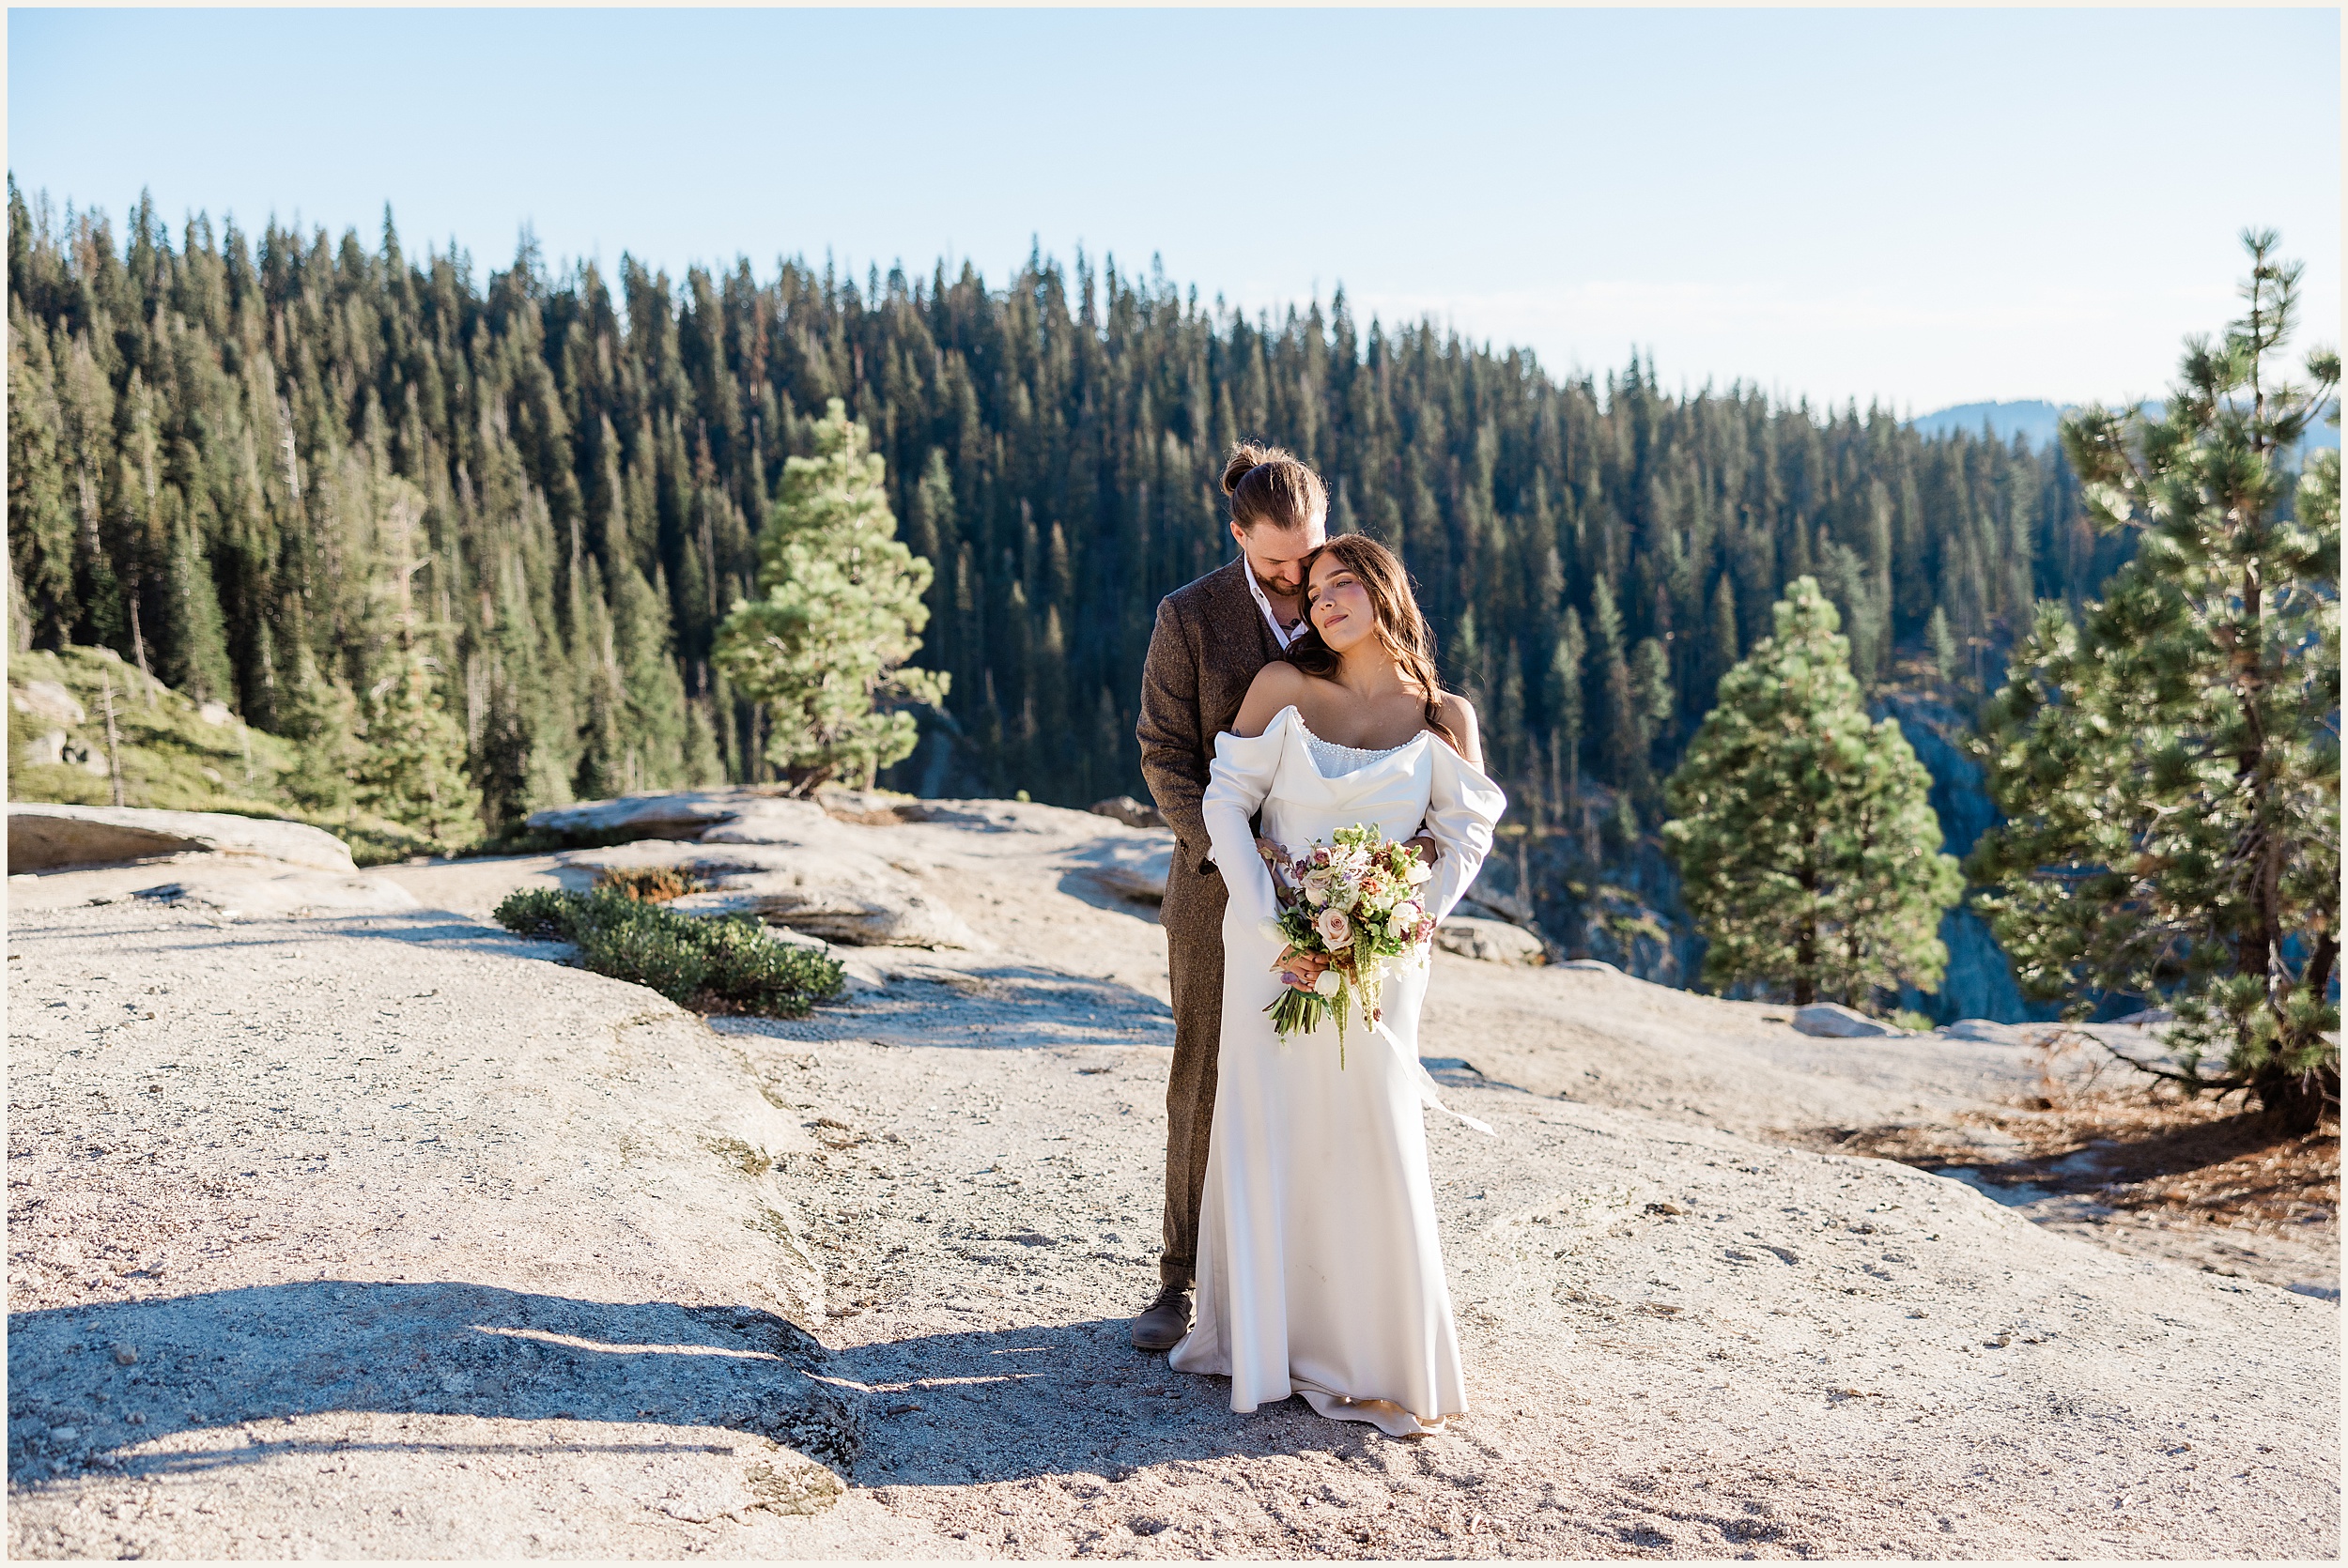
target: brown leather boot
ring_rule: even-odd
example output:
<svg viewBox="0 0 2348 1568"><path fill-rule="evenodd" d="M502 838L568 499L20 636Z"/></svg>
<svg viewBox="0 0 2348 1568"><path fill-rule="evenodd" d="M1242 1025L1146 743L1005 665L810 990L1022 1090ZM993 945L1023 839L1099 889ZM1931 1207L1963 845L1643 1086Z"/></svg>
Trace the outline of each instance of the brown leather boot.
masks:
<svg viewBox="0 0 2348 1568"><path fill-rule="evenodd" d="M1135 1347L1147 1351L1169 1350L1188 1332L1192 1322L1192 1291L1188 1283L1170 1283L1164 1285L1150 1306L1132 1322L1131 1339Z"/></svg>

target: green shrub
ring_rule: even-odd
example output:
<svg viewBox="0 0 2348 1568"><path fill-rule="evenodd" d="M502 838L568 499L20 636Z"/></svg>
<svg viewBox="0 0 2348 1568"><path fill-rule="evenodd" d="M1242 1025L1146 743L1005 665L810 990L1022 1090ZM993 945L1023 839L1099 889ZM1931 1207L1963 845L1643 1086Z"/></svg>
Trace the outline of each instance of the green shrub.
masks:
<svg viewBox="0 0 2348 1568"><path fill-rule="evenodd" d="M802 1017L817 1003L834 1000L842 993L842 966L815 949L777 941L758 922L741 917L696 919L607 887L582 894L552 889L517 889L500 902L494 917L510 930L531 939L569 941L579 948L580 966L609 976L645 986L672 1001L705 1012L733 1012L782 1017Z"/></svg>

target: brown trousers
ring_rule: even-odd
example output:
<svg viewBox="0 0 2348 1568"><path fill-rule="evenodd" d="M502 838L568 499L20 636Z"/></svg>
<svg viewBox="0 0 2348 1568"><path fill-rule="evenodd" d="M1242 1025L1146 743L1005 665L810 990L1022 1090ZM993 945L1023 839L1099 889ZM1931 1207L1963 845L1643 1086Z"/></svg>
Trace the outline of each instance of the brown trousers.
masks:
<svg viewBox="0 0 2348 1568"><path fill-rule="evenodd" d="M1179 850L1170 868L1162 918L1166 933L1175 1039L1167 1088L1167 1135L1161 1284L1188 1285L1194 1278L1199 1219L1216 1091L1224 973L1222 923L1228 895L1218 872L1199 872Z"/></svg>
<svg viewBox="0 0 2348 1568"><path fill-rule="evenodd" d="M1136 733L1145 779L1178 840L1160 916L1166 934L1176 1038L1167 1090L1168 1140L1161 1276L1166 1284L1187 1284L1194 1275L1200 1207L1216 1090L1224 957L1221 929L1228 897L1221 876L1207 864L1210 844L1200 810L1218 734L1232 725L1255 676L1281 647L1250 593L1244 563L1235 560L1166 596L1159 605L1145 668Z"/></svg>

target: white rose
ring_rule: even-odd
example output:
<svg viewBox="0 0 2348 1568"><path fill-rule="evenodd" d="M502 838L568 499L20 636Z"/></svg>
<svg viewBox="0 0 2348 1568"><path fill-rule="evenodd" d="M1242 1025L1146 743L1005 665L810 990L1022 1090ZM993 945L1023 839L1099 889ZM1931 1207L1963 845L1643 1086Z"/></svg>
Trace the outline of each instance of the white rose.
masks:
<svg viewBox="0 0 2348 1568"><path fill-rule="evenodd" d="M1341 950L1351 945L1353 939L1351 921L1345 914L1336 909L1325 909L1315 919L1315 929L1326 945L1333 951Z"/></svg>
<svg viewBox="0 0 2348 1568"><path fill-rule="evenodd" d="M1280 945L1287 945L1288 938L1285 930L1277 920L1268 917L1258 921L1258 930L1263 940Z"/></svg>
<svg viewBox="0 0 2348 1568"><path fill-rule="evenodd" d="M1336 969L1332 968L1323 971L1315 980L1313 989L1316 993L1325 998L1335 998L1343 987L1343 977Z"/></svg>
<svg viewBox="0 0 2348 1568"><path fill-rule="evenodd" d="M1406 900L1395 909L1393 918L1407 925L1414 925L1422 916L1424 912L1422 906L1415 900Z"/></svg>
<svg viewBox="0 0 2348 1568"><path fill-rule="evenodd" d="M1431 868L1423 861L1413 858L1408 869L1408 877L1411 884L1414 886L1422 884L1430 880L1432 874Z"/></svg>

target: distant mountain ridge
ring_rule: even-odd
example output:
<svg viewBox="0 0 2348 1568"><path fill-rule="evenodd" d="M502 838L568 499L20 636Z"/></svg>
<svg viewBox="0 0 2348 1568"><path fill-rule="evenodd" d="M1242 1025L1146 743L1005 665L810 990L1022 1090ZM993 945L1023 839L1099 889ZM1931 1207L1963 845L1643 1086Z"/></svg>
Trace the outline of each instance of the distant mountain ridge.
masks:
<svg viewBox="0 0 2348 1568"><path fill-rule="evenodd" d="M2055 440L2061 417L2077 406L2053 404L2040 399L1970 403L1950 407L1919 416L1909 422L1915 430L1930 438L1955 434L1977 434L1985 426L2003 441L2022 435L2033 448L2047 446Z"/></svg>
<svg viewBox="0 0 2348 1568"><path fill-rule="evenodd" d="M2043 399L1967 403L1943 408L1913 418L1909 423L1918 433L1929 438L1957 434L1977 435L1985 425L2000 440L2010 441L2018 434L2034 449L2043 449L2055 443L2061 418L2080 405L2055 405ZM2340 429L2323 424L2310 431L2302 443L2302 451L2340 446Z"/></svg>

